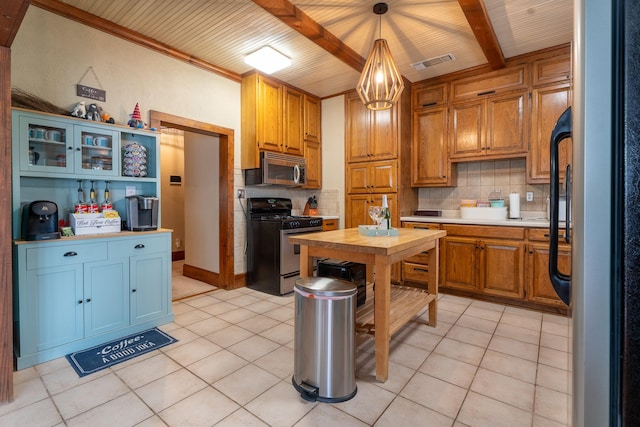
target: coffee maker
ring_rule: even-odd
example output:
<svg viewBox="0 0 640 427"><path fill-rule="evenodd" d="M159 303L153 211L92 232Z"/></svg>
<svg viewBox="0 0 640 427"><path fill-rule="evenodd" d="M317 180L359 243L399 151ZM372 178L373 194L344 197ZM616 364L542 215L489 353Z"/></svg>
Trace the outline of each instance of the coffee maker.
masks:
<svg viewBox="0 0 640 427"><path fill-rule="evenodd" d="M51 201L44 201L40 200L31 202L23 206L22 229L22 237L26 240L41 240L58 239L60 238L58 218L58 208L56 203Z"/></svg>
<svg viewBox="0 0 640 427"><path fill-rule="evenodd" d="M144 231L157 230L158 213L159 199L156 197L135 195L126 197L127 223L128 230L133 231Z"/></svg>

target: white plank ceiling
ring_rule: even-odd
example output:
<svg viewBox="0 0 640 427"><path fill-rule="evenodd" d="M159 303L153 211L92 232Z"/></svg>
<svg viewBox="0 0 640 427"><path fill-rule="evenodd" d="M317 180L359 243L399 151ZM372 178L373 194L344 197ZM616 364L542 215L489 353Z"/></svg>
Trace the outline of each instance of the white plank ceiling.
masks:
<svg viewBox="0 0 640 427"><path fill-rule="evenodd" d="M242 61L245 55L267 44L290 57L294 65L275 73L274 77L318 96L325 97L353 89L359 77L358 72L249 0L116 0L106 1L84 0L61 0L65 3L132 30L234 73L242 74L252 69ZM401 74L413 82L488 63L457 0L388 0L389 10L381 19L371 11L375 0L289 0L299 9L363 57L367 57L374 40L380 34L387 40ZM573 35L573 0L483 0L505 58L570 42ZM417 71L410 64L452 52L456 60Z"/></svg>

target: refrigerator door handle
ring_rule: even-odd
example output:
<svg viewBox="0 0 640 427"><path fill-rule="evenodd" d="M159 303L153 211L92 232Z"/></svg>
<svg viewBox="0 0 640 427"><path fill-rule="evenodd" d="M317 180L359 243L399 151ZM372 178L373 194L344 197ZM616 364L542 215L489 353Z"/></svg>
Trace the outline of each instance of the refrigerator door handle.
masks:
<svg viewBox="0 0 640 427"><path fill-rule="evenodd" d="M567 164L566 168L565 177L566 196L565 211L565 233L564 238L566 243L569 244L571 243L571 237L570 233L571 225L571 187L571 165Z"/></svg>
<svg viewBox="0 0 640 427"><path fill-rule="evenodd" d="M572 133L571 107L569 107L559 118L551 134L550 155L550 177L551 181L550 190L550 220L549 273L551 282L554 289L558 296L565 304L569 305L571 292L571 276L563 274L558 270L559 210L559 143L565 139L571 137ZM569 217L567 214L566 221L566 227L565 239L568 239L569 233ZM567 179L567 199L566 203L569 207L570 183Z"/></svg>

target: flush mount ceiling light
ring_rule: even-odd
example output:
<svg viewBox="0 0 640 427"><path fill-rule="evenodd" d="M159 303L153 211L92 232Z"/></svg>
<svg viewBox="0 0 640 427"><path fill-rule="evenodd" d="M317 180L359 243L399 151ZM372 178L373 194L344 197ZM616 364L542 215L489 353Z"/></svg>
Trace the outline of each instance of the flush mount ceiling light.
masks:
<svg viewBox="0 0 640 427"><path fill-rule="evenodd" d="M248 55L244 59L245 63L265 73L270 74L287 67L291 65L291 60L287 57L269 46L265 46Z"/></svg>
<svg viewBox="0 0 640 427"><path fill-rule="evenodd" d="M378 39L376 40L359 79L356 89L362 101L366 107L372 110L382 110L391 108L396 103L404 88L404 84L401 76L394 62L386 40L381 38L381 23L382 15L388 11L388 7L386 3L378 3L373 6L373 12L380 16L380 34Z"/></svg>

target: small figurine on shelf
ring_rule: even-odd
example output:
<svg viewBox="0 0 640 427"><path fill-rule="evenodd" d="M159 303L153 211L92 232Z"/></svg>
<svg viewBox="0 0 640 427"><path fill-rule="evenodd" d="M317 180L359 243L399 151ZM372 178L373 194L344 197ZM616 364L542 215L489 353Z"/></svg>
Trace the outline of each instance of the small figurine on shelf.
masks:
<svg viewBox="0 0 640 427"><path fill-rule="evenodd" d="M115 120L111 117L109 113L105 112L102 112L102 121L106 123L115 124Z"/></svg>
<svg viewBox="0 0 640 427"><path fill-rule="evenodd" d="M131 114L131 118L128 122L128 126L135 128L143 128L145 127L145 123L142 119L140 112L139 105L140 104L136 103L133 113Z"/></svg>
<svg viewBox="0 0 640 427"><path fill-rule="evenodd" d="M80 118L86 118L86 112L85 101L80 101L82 102L78 102L74 108L71 113L72 116Z"/></svg>
<svg viewBox="0 0 640 427"><path fill-rule="evenodd" d="M86 118L89 120L101 122L102 120L101 115L102 117L102 108L94 103L90 104L87 109Z"/></svg>

